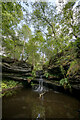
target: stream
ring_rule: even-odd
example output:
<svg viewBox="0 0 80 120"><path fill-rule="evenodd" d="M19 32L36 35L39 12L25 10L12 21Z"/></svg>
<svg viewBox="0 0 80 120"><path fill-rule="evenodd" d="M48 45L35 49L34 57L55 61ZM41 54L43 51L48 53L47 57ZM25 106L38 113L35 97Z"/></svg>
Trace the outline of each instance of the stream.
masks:
<svg viewBox="0 0 80 120"><path fill-rule="evenodd" d="M4 96L2 102L2 118L4 119L8 118L9 119L22 118L22 119L24 118L34 120L31 118L36 118L34 119L38 120L38 118L43 118L43 120L46 120L48 118L79 118L80 116L78 111L80 108L80 103L76 98L66 95L62 93L59 93L50 89L47 91L41 96L40 97L40 93L36 91L31 88L19 88L15 90L12 90L16 93L10 96L8 95L9 96Z"/></svg>

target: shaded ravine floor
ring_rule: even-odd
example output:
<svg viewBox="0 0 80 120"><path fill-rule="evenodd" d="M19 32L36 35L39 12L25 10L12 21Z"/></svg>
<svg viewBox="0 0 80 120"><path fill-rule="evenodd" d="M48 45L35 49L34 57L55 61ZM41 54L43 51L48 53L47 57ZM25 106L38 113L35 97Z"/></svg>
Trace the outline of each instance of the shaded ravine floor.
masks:
<svg viewBox="0 0 80 120"><path fill-rule="evenodd" d="M31 90L33 89L18 89L17 91L16 89L16 94L14 94L11 96L4 96L2 100L2 117L5 118L11 118L9 119L14 118L37 118L39 116L41 118L46 118L44 119L49 118L79 118L79 114L78 111L80 108L80 102L76 99L72 97L65 95L61 93L57 93L51 90L50 90L47 92L40 98L38 93L33 91Z"/></svg>

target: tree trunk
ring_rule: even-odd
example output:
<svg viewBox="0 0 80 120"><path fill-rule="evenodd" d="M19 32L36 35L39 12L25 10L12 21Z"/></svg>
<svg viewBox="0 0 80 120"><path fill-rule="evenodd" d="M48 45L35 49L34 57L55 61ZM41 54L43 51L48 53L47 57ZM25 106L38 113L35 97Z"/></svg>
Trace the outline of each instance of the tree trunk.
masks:
<svg viewBox="0 0 80 120"><path fill-rule="evenodd" d="M32 62L34 68L35 64L34 53L32 55Z"/></svg>
<svg viewBox="0 0 80 120"><path fill-rule="evenodd" d="M25 38L24 40L23 48L22 52L22 56L21 60L23 61L24 56L24 52L25 44Z"/></svg>
<svg viewBox="0 0 80 120"><path fill-rule="evenodd" d="M15 60L15 50L16 46L15 43L15 39L14 41L14 52L13 54L14 58L14 62Z"/></svg>
<svg viewBox="0 0 80 120"><path fill-rule="evenodd" d="M43 65L45 61L44 60L45 59L44 56L44 52L43 54Z"/></svg>

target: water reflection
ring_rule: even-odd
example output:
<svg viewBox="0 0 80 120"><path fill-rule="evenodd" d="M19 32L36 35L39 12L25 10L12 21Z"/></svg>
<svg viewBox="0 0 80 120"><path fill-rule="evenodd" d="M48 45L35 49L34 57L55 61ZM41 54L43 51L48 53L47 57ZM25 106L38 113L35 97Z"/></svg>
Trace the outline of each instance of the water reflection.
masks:
<svg viewBox="0 0 80 120"><path fill-rule="evenodd" d="M33 104L32 111L32 118L36 118L36 120L38 120L40 118L45 118L45 109L43 101L44 98L43 97L44 90L43 87L43 82L42 75L39 80L39 85L37 89L33 91L35 91L39 93L39 98L40 102L38 103L34 102Z"/></svg>
<svg viewBox="0 0 80 120"><path fill-rule="evenodd" d="M45 118L45 107L43 105L39 104L33 104L32 111L32 118Z"/></svg>
<svg viewBox="0 0 80 120"><path fill-rule="evenodd" d="M4 96L3 99L3 103L2 101L3 108L2 110L3 114L3 118L29 118L33 119L31 118L36 118L36 120L39 118L44 118L42 119L51 118L79 118L79 112L78 114L77 110L80 109L80 102L74 98L60 93L57 93L57 94L52 91L51 90L46 93L40 97L39 98L39 93L35 92L30 89L22 89L17 91L15 95L11 96L6 96L8 97Z"/></svg>
<svg viewBox="0 0 80 120"><path fill-rule="evenodd" d="M5 95L6 97L11 96L15 94L16 94L17 91L15 90L7 90L9 91L5 91L5 92L1 94L1 97Z"/></svg>

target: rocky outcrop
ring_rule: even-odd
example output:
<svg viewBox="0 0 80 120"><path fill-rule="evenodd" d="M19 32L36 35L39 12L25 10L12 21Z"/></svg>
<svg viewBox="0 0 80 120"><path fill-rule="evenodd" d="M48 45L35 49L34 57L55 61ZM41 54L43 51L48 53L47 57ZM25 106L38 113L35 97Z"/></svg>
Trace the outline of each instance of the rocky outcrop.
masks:
<svg viewBox="0 0 80 120"><path fill-rule="evenodd" d="M64 78L64 75L68 80L69 82L72 87L72 90L73 88L75 92L76 91L80 92L80 61L79 57L78 59L74 50L70 49L71 50L65 50L63 54L63 52L61 53L59 53L50 59L49 64L47 68L45 67L48 73L50 74L47 79L53 81L53 82L55 81L59 81ZM61 67L62 65L62 69L61 71Z"/></svg>
<svg viewBox="0 0 80 120"><path fill-rule="evenodd" d="M5 79L5 78L15 80L22 80L20 81L25 80L27 80L27 77L33 75L31 74L32 72L33 66L28 63L27 63L23 61L14 61L13 59L7 58L3 58L2 61L2 78Z"/></svg>

